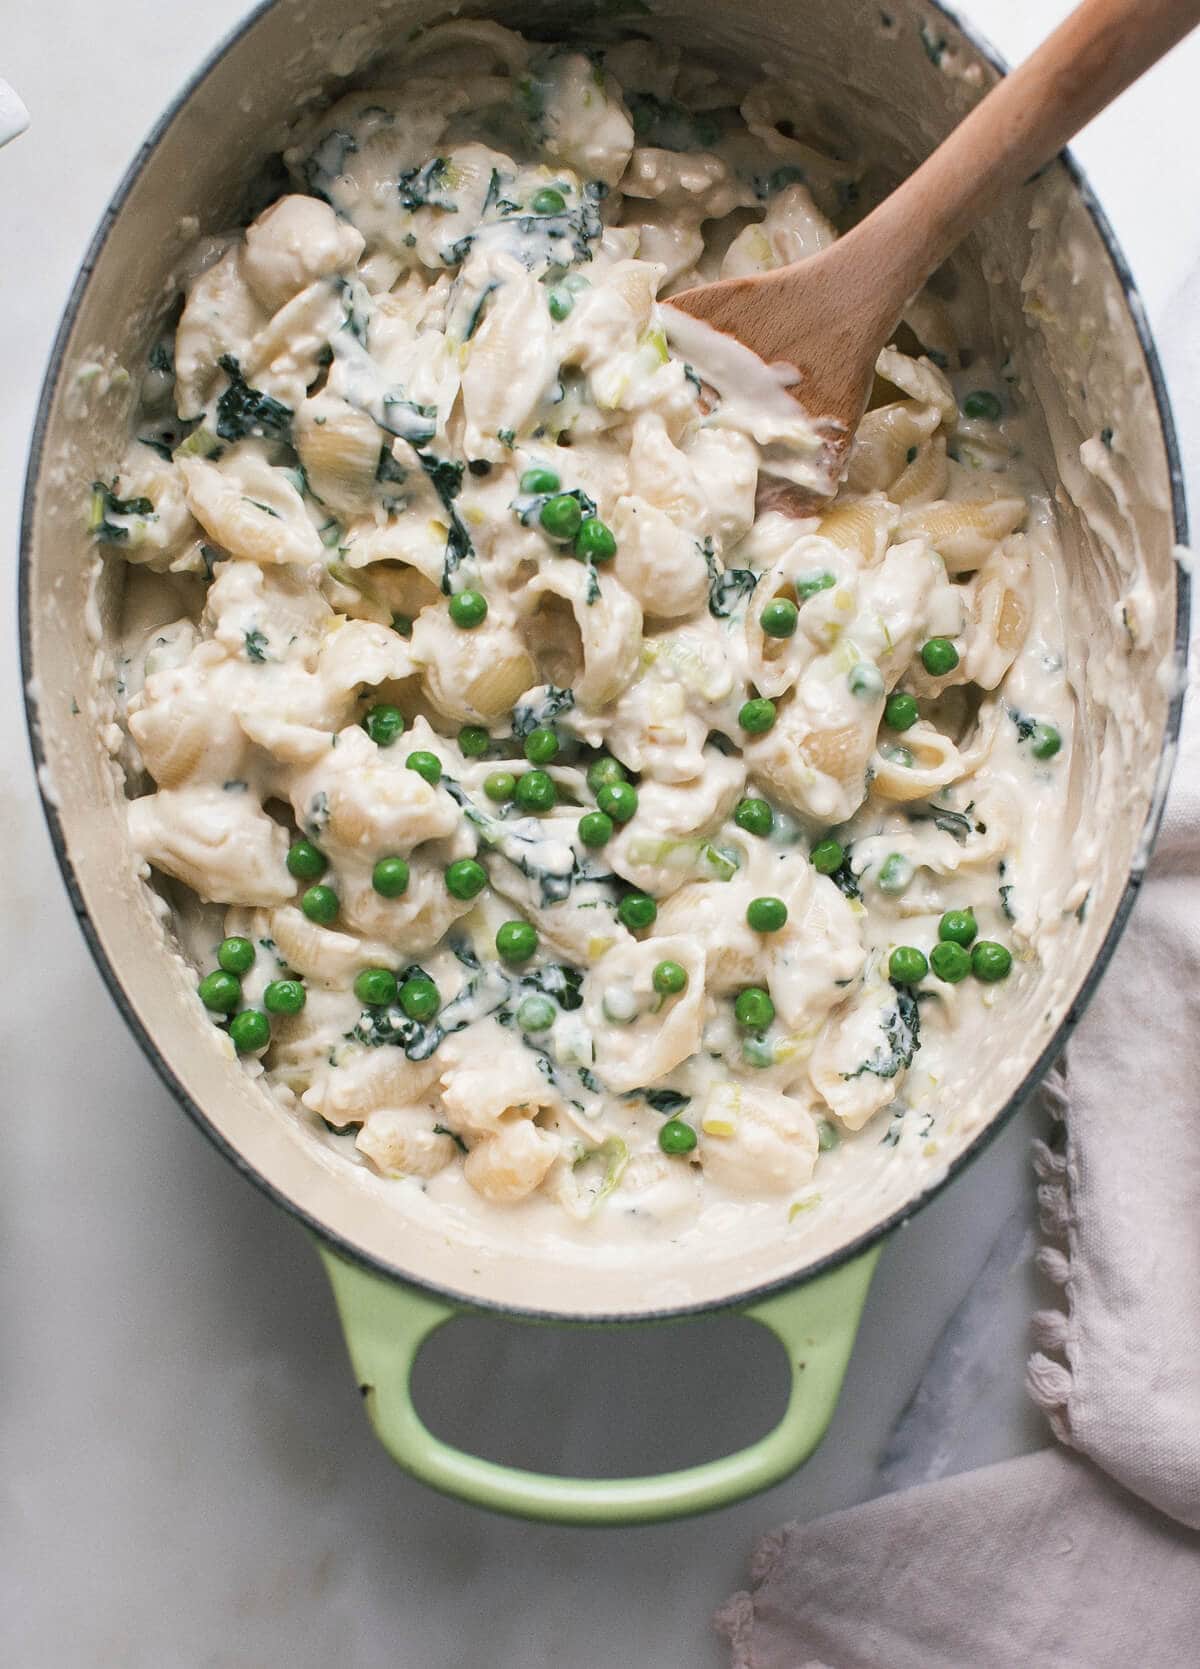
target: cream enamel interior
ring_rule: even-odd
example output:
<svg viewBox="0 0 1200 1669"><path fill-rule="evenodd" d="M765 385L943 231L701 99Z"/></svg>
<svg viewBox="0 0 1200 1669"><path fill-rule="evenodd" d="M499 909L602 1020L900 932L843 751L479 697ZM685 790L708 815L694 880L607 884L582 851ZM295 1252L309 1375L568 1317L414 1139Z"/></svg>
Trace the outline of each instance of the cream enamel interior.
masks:
<svg viewBox="0 0 1200 1669"><path fill-rule="evenodd" d="M871 1216L836 1215L750 1249L735 1242L699 1263L656 1247L653 1283L643 1278L643 1260L580 1259L568 1273L539 1255L451 1240L444 1225L398 1212L379 1180L353 1171L291 1122L212 1043L211 1027L184 993L193 976L166 948L154 899L134 875L114 772L92 716L88 584L95 559L82 525L87 482L110 472L121 449L134 387L113 370L140 363L151 328L176 292L175 269L196 233L245 220L247 189L303 102L333 88L374 50L432 16L418 5L369 6L357 0L331 8L280 2L245 32L179 110L121 208L79 306L49 416L33 518L31 637L45 789L57 808L77 881L98 938L137 1017L216 1131L272 1188L354 1249L419 1280L482 1300L562 1313L627 1315L718 1301L803 1271L897 1211L932 1182L998 1112L1065 1017L1114 917L1128 875L1145 857L1139 848L1173 690L1175 568L1168 457L1134 323L1099 234L1064 171L1057 167L992 222L961 264L983 270L991 312L1045 418L1039 461L1046 477L1058 480L1061 529L1071 573L1075 674L1084 719L1071 791L1078 812L1073 850L1062 855L1065 875L1089 877L1092 897L1070 953L1013 1008L968 1089L971 1108L927 1175L902 1173L872 1196ZM922 6L890 5L887 27L877 6L847 2L815 13L766 4L752 18L735 5L661 6L635 26L771 68L841 113L865 144L911 164L959 118L993 74L947 24ZM564 24L550 7L490 8L506 22L561 38ZM112 629L113 597L99 589L99 629Z"/></svg>

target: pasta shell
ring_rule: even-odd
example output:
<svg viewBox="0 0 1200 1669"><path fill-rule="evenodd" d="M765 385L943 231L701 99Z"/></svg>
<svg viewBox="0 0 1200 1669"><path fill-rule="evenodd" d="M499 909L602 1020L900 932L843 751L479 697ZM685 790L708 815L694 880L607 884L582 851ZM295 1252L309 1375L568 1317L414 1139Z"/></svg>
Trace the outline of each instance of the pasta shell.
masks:
<svg viewBox="0 0 1200 1669"><path fill-rule="evenodd" d="M439 1116L434 1107L426 1105L419 1108L378 1108L368 1113L356 1139L356 1147L380 1174L391 1177L412 1176L430 1178L452 1161L456 1153L455 1142L445 1131L435 1129Z"/></svg>
<svg viewBox="0 0 1200 1669"><path fill-rule="evenodd" d="M510 712L521 696L538 681L537 667L528 652L522 647L503 654L474 677L467 687L467 701L473 712L487 722L491 722Z"/></svg>
<svg viewBox="0 0 1200 1669"><path fill-rule="evenodd" d="M338 218L328 204L308 194L289 194L275 200L245 231L242 258L242 275L263 306L273 314L312 282L353 268L365 245L362 235L346 221Z"/></svg>
<svg viewBox="0 0 1200 1669"><path fill-rule="evenodd" d="M899 520L896 537L903 541L923 536L942 557L950 574L972 571L981 566L997 542L1017 530L1027 518L1028 507L1024 499L1013 497L998 497L984 500L941 500L903 511Z"/></svg>
<svg viewBox="0 0 1200 1669"><path fill-rule="evenodd" d="M969 679L984 689L996 688L1024 642L1029 626L1032 608L1030 571L1022 537L1016 536L992 553L980 569L972 584L971 625L964 665Z"/></svg>
<svg viewBox="0 0 1200 1669"><path fill-rule="evenodd" d="M815 1121L804 1102L765 1087L728 1081L714 1086L708 1093L701 1118L701 1162L708 1178L735 1193L757 1196L792 1192L811 1180L818 1156L818 1135ZM728 1134L708 1134L710 1127Z"/></svg>
<svg viewBox="0 0 1200 1669"><path fill-rule="evenodd" d="M945 438L938 434L917 447L915 455L889 488L889 496L895 503L911 505L927 503L942 496L946 489L948 478L948 468Z"/></svg>
<svg viewBox="0 0 1200 1669"><path fill-rule="evenodd" d="M271 934L286 964L304 977L332 987L346 982L371 959L357 938L313 923L294 905L288 904L274 911L271 920Z"/></svg>
<svg viewBox="0 0 1200 1669"><path fill-rule="evenodd" d="M175 338L176 408L185 421L201 417L219 375L218 359L227 353L244 362L250 342L268 317L244 279L241 266L241 247L235 244L191 284Z"/></svg>
<svg viewBox="0 0 1200 1669"><path fill-rule="evenodd" d="M264 564L320 561L325 550L297 491L282 471L272 468L262 456L241 447L218 465L195 457L180 460L188 502L194 516L216 542L235 556Z"/></svg>
<svg viewBox="0 0 1200 1669"><path fill-rule="evenodd" d="M462 377L462 400L466 423L464 446L469 457L500 459L505 451L496 434L503 429L521 434L545 395L557 363L551 347L553 323L535 278L516 267L493 295L481 325L464 351L469 355Z"/></svg>
<svg viewBox="0 0 1200 1669"><path fill-rule="evenodd" d="M183 882L205 902L270 906L291 895L293 885L284 865L288 843L286 831L263 812L249 793L226 793L221 787L202 783L187 783L176 789L166 789L130 802L127 814L131 841L138 854L153 866Z"/></svg>
<svg viewBox="0 0 1200 1669"><path fill-rule="evenodd" d="M562 563L543 569L528 586L531 595L549 594L569 600L582 649L583 667L574 684L576 703L586 711L597 711L616 698L633 679L638 670L642 638L642 611L638 604L613 575L601 579L577 563Z"/></svg>
<svg viewBox="0 0 1200 1669"><path fill-rule="evenodd" d="M902 802L923 798L964 774L964 764L955 745L924 720L905 731L901 744L888 744L887 752L877 750L872 761L874 772L871 790L881 798Z"/></svg>
<svg viewBox="0 0 1200 1669"><path fill-rule="evenodd" d="M532 1056L493 1023L488 1024L488 1048L480 1052L478 1038L468 1045L450 1037L438 1052L443 1064L441 1074L442 1099L455 1125L468 1135L491 1136L510 1125L530 1124L539 1112L557 1110L563 1104L559 1093L538 1070Z"/></svg>
<svg viewBox="0 0 1200 1669"><path fill-rule="evenodd" d="M800 741L799 750L806 761L813 769L840 780L858 771L867 762L864 747L864 726L860 724L846 724L833 729L811 733Z"/></svg>
<svg viewBox="0 0 1200 1669"><path fill-rule="evenodd" d="M846 474L846 485L851 492L867 493L886 489L905 472L909 453L919 448L937 429L941 417L936 407L905 400L866 412L860 424L851 451Z"/></svg>
<svg viewBox="0 0 1200 1669"><path fill-rule="evenodd" d="M901 390L915 401L934 406L940 415L940 421L951 428L958 420L958 405L953 389L944 373L927 356L915 359L890 346L881 351L876 361L876 374Z"/></svg>
<svg viewBox="0 0 1200 1669"><path fill-rule="evenodd" d="M818 527L819 535L842 549L851 551L860 556L865 566L872 567L881 561L898 519L897 510L881 493L837 503L821 517Z"/></svg>
<svg viewBox="0 0 1200 1669"><path fill-rule="evenodd" d="M136 698L129 711L129 728L146 767L160 788L177 788L195 772L211 742L212 721L204 692L185 682L172 680L173 690L158 700L148 701L144 695ZM158 680L169 675L159 674L150 682L153 689Z"/></svg>
<svg viewBox="0 0 1200 1669"><path fill-rule="evenodd" d="M485 1199L494 1204L511 1204L527 1197L540 1186L557 1155L558 1145L554 1138L529 1121L523 1119L473 1147L464 1161L463 1173L470 1186Z"/></svg>
<svg viewBox="0 0 1200 1669"><path fill-rule="evenodd" d="M378 1108L412 1105L427 1093L437 1078L437 1065L431 1061L411 1062L399 1048L383 1047L353 1053L336 1067L329 1067L301 1097L304 1105L337 1127L360 1122Z"/></svg>
<svg viewBox="0 0 1200 1669"><path fill-rule="evenodd" d="M810 1058L810 1077L814 1088L841 1123L850 1130L859 1130L898 1094L906 1071L902 1066L891 1078L860 1070L864 1061L870 1059L884 1040L883 1020L896 1003L892 989L874 984L861 989L830 1016Z"/></svg>
<svg viewBox="0 0 1200 1669"><path fill-rule="evenodd" d="M333 510L352 515L365 513L373 498L383 441L381 432L370 416L325 392L303 402L293 426L295 444L314 494Z"/></svg>

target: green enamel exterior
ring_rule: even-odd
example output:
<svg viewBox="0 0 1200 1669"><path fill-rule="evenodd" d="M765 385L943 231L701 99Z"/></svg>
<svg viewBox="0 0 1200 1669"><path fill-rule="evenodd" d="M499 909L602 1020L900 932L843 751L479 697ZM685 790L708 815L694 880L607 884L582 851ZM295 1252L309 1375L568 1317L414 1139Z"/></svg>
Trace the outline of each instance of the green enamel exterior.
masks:
<svg viewBox="0 0 1200 1669"><path fill-rule="evenodd" d="M428 1486L481 1507L529 1519L592 1526L623 1526L687 1516L729 1505L781 1481L812 1454L832 1418L879 1248L806 1284L738 1311L774 1332L787 1354L791 1370L790 1400L778 1425L762 1439L739 1451L704 1464L655 1476L614 1479L559 1477L511 1468L473 1456L440 1440L421 1422L409 1394L412 1369L425 1342L437 1329L465 1310L345 1261L319 1243L341 1317L353 1368L378 1438L395 1461Z"/></svg>

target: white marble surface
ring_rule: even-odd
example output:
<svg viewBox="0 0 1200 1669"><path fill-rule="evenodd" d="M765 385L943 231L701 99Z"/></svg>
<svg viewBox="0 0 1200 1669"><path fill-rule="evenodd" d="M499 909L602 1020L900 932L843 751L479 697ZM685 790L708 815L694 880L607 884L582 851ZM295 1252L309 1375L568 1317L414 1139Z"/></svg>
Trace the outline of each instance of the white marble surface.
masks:
<svg viewBox="0 0 1200 1669"><path fill-rule="evenodd" d="M741 1582L752 1537L780 1520L849 1505L887 1485L1011 1455L1048 1440L1022 1393L1033 1197L1026 1152L1035 1115L1020 1115L972 1170L886 1250L830 1435L809 1467L765 1497L698 1522L616 1533L515 1525L434 1496L390 1466L372 1440L344 1358L330 1299L305 1236L234 1174L177 1111L122 1027L72 921L36 805L21 721L8 587L0 758L5 1075L0 1278L0 1654L23 1669L118 1665L125 1669L321 1668L586 1669L624 1661L651 1669L716 1669L725 1656L707 1626L710 1609ZM80 253L125 163L175 87L245 9L242 0L164 5L161 0L42 0L7 11L0 70L28 103L33 127L0 155L0 531L13 552L25 449L45 356ZM749 1324L722 1322L616 1338L465 1322L448 1331L421 1372L423 1408L447 1434L501 1457L575 1472L674 1464L732 1447L765 1426L780 1396L777 1361ZM1077 145L1140 281L1177 398L1196 411L1195 314L1183 286L1197 266L1192 121L1200 42L1189 43L1095 123ZM1011 58L1068 9L1063 0L972 0L970 13ZM919 1415L891 1436L945 1330Z"/></svg>

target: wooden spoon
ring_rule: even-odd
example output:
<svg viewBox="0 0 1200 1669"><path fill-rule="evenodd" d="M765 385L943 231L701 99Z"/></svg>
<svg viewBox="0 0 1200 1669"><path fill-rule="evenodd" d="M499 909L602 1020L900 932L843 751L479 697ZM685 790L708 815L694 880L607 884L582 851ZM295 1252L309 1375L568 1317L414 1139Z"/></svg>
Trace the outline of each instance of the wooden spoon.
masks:
<svg viewBox="0 0 1200 1669"><path fill-rule="evenodd" d="M1200 0L1085 0L1025 63L1001 80L906 181L845 236L815 255L758 276L725 280L680 292L668 304L745 345L777 373L777 385L800 402L823 436L822 472L827 496L835 491L851 441L869 398L877 355L889 342L906 306L938 265L1005 193L1018 187L1058 152L1069 138L1200 22ZM808 514L821 497L780 481L770 506L795 514Z"/></svg>

